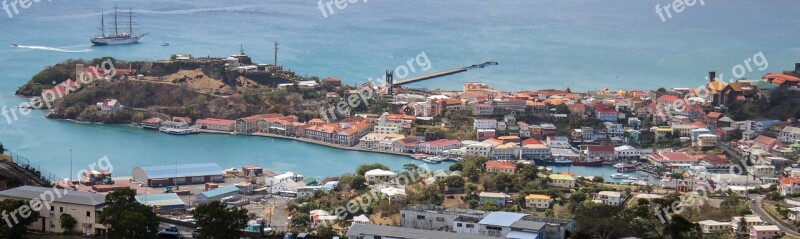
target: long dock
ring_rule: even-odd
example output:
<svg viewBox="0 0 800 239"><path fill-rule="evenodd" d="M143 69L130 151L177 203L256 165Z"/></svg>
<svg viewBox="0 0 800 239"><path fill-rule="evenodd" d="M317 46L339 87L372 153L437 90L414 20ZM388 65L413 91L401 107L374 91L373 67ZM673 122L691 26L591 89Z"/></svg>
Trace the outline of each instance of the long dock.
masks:
<svg viewBox="0 0 800 239"><path fill-rule="evenodd" d="M462 68L457 68L433 73L414 77L401 81L393 83L395 84L393 85L398 86L426 80L434 78L441 77L458 73L464 72L468 70L468 68L464 67Z"/></svg>

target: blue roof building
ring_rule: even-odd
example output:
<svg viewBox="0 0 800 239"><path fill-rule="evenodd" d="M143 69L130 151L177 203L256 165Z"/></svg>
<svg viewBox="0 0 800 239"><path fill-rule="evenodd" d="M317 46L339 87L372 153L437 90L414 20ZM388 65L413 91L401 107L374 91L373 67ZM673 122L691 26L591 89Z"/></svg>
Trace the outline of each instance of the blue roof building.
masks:
<svg viewBox="0 0 800 239"><path fill-rule="evenodd" d="M186 208L186 206L182 199L175 193L168 193L166 194L156 194L140 195L135 197L138 202L151 207L157 208L162 211L181 210Z"/></svg>
<svg viewBox="0 0 800 239"><path fill-rule="evenodd" d="M239 195L239 189L234 185L229 186L223 187L198 194L195 199L199 203L204 203L210 201L220 200L227 197Z"/></svg>
<svg viewBox="0 0 800 239"><path fill-rule="evenodd" d="M224 182L223 176L224 172L217 163L202 163L198 164L163 165L138 167L134 168L131 176L135 181L146 184L152 187L160 187L173 185L196 184L200 184L208 182Z"/></svg>

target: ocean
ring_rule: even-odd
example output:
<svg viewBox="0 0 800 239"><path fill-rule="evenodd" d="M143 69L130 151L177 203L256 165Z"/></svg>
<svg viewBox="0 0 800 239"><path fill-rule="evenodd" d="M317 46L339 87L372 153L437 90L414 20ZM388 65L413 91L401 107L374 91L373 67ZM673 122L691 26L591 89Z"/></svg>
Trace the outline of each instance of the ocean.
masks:
<svg viewBox="0 0 800 239"><path fill-rule="evenodd" d="M14 96L15 90L43 68L71 58L92 58L106 56L129 60L164 60L172 54L191 54L195 56L224 56L239 53L240 47L257 62L273 62L273 42L280 43L278 63L301 75L342 78L344 84L353 85L381 76L384 71L405 65L407 60L423 52L430 58L431 70L417 71L410 76L461 67L492 60L500 64L410 85L423 88L460 89L463 82L483 81L500 90L508 91L552 88L585 91L600 88L625 89L654 89L660 87L696 87L704 84L707 72L715 70L732 79L733 70L761 51L768 62L766 69L751 68L743 77L758 78L765 73L792 69L795 62L800 62L797 27L800 22L794 15L800 2L789 0L756 1L738 0L705 0L662 19L656 11L656 4L667 5L673 1L591 0L559 1L553 0L461 1L451 0L429 1L356 1L340 9L334 5L328 9L326 1L268 0L230 1L141 1L39 1L17 11L0 11L0 42L20 44L21 48L0 47L0 106L12 108L25 100ZM291 170L314 177L334 176L351 171L361 163L381 162L397 170L412 160L405 157L346 151L285 140L223 135L171 136L127 126L84 124L44 119L42 110L9 122L0 122L0 142L47 171L68 178L71 149L75 172L106 155L115 167L114 176L126 176L137 166L215 161L225 168L258 163L279 172ZM107 12L115 7L132 9L139 23L133 31L150 33L139 44L107 47L92 47L88 39L98 33L100 10ZM161 47L164 38L171 46Z"/></svg>

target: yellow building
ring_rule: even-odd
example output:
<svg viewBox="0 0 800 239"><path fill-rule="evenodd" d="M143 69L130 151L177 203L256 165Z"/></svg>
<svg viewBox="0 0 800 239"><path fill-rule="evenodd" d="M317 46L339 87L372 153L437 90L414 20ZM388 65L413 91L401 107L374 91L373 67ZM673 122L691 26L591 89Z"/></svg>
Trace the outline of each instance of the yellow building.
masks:
<svg viewBox="0 0 800 239"><path fill-rule="evenodd" d="M550 196L546 195L536 194L530 194L525 197L526 205L529 208L535 208L538 210L544 210L550 207L550 203L551 204L553 200Z"/></svg>
<svg viewBox="0 0 800 239"><path fill-rule="evenodd" d="M575 187L576 180L572 176L560 174L551 174L548 176L551 182L548 182L548 185L551 186L567 188L571 188Z"/></svg>

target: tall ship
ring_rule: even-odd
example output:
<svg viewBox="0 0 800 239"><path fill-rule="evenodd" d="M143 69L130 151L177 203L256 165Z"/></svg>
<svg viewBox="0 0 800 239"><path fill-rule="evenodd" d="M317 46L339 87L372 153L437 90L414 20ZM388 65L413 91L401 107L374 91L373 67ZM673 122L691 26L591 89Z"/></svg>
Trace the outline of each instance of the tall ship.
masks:
<svg viewBox="0 0 800 239"><path fill-rule="evenodd" d="M113 16L114 16L113 29L110 28L109 30L113 30L113 34L106 34L106 29L104 17L104 13L101 12L101 18L100 25L101 35L96 36L91 38L91 42L95 45L117 45L138 43L139 39L143 37L149 33L137 33L139 34L133 32L133 25L136 25L133 21L133 15L131 10L129 10L128 15L127 30L123 27L121 30L118 21L118 12L115 5Z"/></svg>

